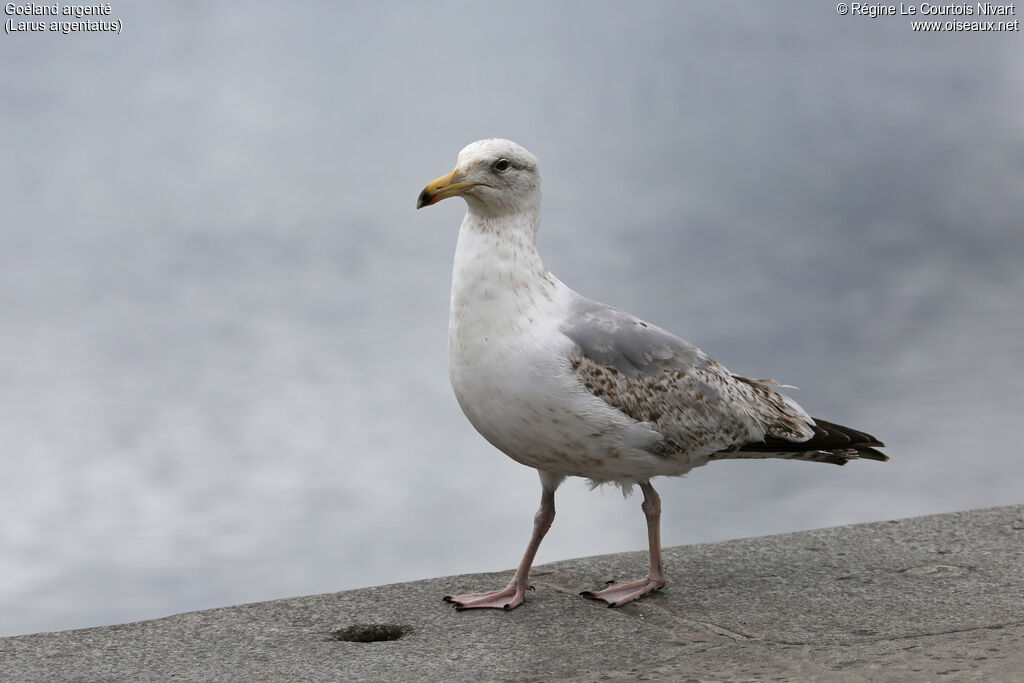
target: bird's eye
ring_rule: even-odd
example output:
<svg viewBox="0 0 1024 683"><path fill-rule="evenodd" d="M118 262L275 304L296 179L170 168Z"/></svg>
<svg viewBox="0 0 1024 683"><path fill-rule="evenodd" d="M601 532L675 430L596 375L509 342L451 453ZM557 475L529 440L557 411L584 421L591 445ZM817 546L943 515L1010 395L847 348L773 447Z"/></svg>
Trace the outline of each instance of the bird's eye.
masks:
<svg viewBox="0 0 1024 683"><path fill-rule="evenodd" d="M493 165L493 169L499 173L503 173L509 169L511 165L509 160L503 158L496 161Z"/></svg>

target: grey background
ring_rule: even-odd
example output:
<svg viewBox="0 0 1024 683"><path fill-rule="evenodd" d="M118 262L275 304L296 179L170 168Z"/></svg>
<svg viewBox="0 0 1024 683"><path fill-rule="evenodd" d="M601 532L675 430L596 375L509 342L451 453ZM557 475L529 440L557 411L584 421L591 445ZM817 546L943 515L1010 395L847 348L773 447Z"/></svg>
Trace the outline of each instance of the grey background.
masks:
<svg viewBox="0 0 1024 683"><path fill-rule="evenodd" d="M539 492L535 474L492 449L463 418L448 386L445 351L450 263L463 206L457 199L417 213L414 199L428 181L450 170L460 147L480 137L509 136L539 155L546 190L540 245L548 267L577 291L642 316L689 339L737 373L784 380L809 412L871 431L888 443L893 461L836 467L777 461L717 463L681 479L661 481L666 546L1022 501L1024 464L1018 447L1024 343L1024 47L1020 33L914 33L905 17L842 17L824 3L578 3L324 3L112 4L123 33L0 35L0 537L0 636L149 618L192 609L514 566L527 540ZM644 548L639 501L574 480L559 490L557 519L538 561Z"/></svg>

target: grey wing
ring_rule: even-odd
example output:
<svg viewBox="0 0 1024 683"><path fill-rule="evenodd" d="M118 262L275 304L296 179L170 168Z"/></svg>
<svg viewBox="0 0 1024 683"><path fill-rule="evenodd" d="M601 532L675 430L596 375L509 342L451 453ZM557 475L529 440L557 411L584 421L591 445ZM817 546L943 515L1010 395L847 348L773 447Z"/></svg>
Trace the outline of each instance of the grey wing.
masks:
<svg viewBox="0 0 1024 683"><path fill-rule="evenodd" d="M662 450L667 453L706 454L733 449L771 437L789 442L805 441L814 435L813 421L800 406L773 388L768 381L739 378L694 346L664 330L614 308L580 297L575 301L562 331L576 344L575 353L570 360L573 370L587 390L635 420L651 424L664 438Z"/></svg>

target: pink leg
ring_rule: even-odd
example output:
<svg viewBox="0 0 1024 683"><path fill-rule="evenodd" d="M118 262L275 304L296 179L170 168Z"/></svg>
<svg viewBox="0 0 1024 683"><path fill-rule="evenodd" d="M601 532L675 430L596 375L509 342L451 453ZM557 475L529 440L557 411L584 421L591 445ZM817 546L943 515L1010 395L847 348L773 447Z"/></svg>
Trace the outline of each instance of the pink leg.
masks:
<svg viewBox="0 0 1024 683"><path fill-rule="evenodd" d="M662 588L667 584L661 555L660 534L660 524L661 504L659 496L648 481L639 484L644 495L644 500L641 506L647 520L650 554L650 570L647 578L626 582L609 581L609 587L597 592L585 591L580 594L586 597L603 600L611 607L618 607L641 598Z"/></svg>
<svg viewBox="0 0 1024 683"><path fill-rule="evenodd" d="M534 528L532 536L520 564L510 582L504 589L493 591L445 596L444 600L453 604L459 610L489 608L510 610L523 603L526 590L530 588L528 584L528 575L541 541L549 529L555 516L554 493L563 478L540 472L543 489L541 503L534 519Z"/></svg>

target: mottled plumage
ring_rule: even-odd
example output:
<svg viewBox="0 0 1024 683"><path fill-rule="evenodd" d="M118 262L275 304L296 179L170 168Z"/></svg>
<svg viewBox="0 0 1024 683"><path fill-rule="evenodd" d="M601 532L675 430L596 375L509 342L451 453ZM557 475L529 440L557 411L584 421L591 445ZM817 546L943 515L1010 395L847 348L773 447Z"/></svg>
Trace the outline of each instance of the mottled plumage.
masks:
<svg viewBox="0 0 1024 683"><path fill-rule="evenodd" d="M469 420L484 437L511 458L540 471L543 493L531 542L512 581L502 590L448 597L460 608L510 608L522 603L534 555L554 516L554 492L566 476L582 476L596 483L615 482L627 490L638 483L644 495L643 510L648 521L651 567L649 577L586 594L617 607L665 586L659 535L660 501L649 480L658 475L676 476L715 459L777 457L841 464L858 457L886 460L875 448L883 445L869 434L812 418L771 380L757 380L735 375L691 344L634 316L580 296L546 270L535 247L540 208L540 180L536 158L514 142L494 139L475 142L461 151L454 171L429 184L419 196L418 208L452 196L462 196L470 207L460 230L453 271L449 340L449 370L456 397Z"/></svg>
<svg viewBox="0 0 1024 683"><path fill-rule="evenodd" d="M734 451L747 443L758 442L769 436L795 442L804 441L813 435L813 421L796 403L764 382L756 382L735 376L696 347L661 329L616 309L580 297L562 331L578 345L570 363L587 389L638 422L650 423L664 439L656 445L656 453L692 466L703 463L709 455L722 451Z"/></svg>

